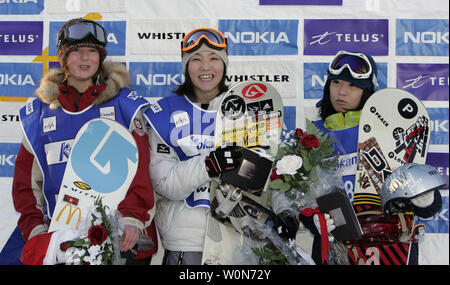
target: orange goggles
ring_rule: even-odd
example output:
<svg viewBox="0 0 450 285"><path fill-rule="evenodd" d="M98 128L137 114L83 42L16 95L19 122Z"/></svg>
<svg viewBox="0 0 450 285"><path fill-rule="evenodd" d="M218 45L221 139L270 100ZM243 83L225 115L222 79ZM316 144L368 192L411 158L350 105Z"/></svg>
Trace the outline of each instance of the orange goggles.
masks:
<svg viewBox="0 0 450 285"><path fill-rule="evenodd" d="M211 48L219 50L227 48L227 41L224 35L219 31L215 29L211 28L200 28L192 31L187 34L182 40L181 45L182 53L187 52L192 52L196 50L200 47L202 43L206 43Z"/></svg>

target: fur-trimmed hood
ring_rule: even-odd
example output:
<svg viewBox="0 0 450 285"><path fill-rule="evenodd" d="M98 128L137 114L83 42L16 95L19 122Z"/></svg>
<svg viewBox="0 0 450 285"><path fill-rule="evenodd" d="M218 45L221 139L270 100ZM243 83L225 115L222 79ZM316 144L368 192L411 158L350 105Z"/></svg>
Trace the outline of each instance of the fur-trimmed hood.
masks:
<svg viewBox="0 0 450 285"><path fill-rule="evenodd" d="M121 63L113 62L104 62L104 70L106 74L106 89L101 93L100 93L98 98L93 101L93 104L98 105L104 103L117 95L121 88L128 87L130 84L129 74L126 68L126 66ZM64 71L60 68L55 69L50 69L43 77L38 88L36 90L35 94L41 101L50 105L50 109L56 109L62 106L58 100L59 88L64 79Z"/></svg>

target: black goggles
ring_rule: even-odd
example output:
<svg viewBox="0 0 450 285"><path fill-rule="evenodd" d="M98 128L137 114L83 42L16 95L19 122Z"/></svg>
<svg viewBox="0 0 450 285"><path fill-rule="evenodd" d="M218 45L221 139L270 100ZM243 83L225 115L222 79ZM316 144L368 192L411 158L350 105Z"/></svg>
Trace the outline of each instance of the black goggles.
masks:
<svg viewBox="0 0 450 285"><path fill-rule="evenodd" d="M331 74L336 75L340 75L344 69L347 67L352 77L356 79L366 79L370 77L372 73L372 66L367 56L361 53L354 53L343 51L339 51L332 62L330 64L328 69Z"/></svg>
<svg viewBox="0 0 450 285"><path fill-rule="evenodd" d="M89 37L99 44L103 46L107 45L107 37L106 30L99 24L93 21L87 20L83 20L83 21L76 23L66 27L60 36L57 43L57 47L66 42L72 43L71 44L84 41L85 39Z"/></svg>
<svg viewBox="0 0 450 285"><path fill-rule="evenodd" d="M181 43L182 47L182 53L187 52L192 52L198 49L202 45L200 44L204 42L209 46L214 49L221 50L227 48L227 42L225 36L219 31L215 29L211 28L200 28L192 31L187 34L183 39Z"/></svg>

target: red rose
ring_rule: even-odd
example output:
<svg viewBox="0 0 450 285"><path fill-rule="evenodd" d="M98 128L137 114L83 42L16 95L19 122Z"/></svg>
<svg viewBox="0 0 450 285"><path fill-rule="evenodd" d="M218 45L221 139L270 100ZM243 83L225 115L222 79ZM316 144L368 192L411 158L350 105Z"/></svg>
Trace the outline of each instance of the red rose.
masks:
<svg viewBox="0 0 450 285"><path fill-rule="evenodd" d="M295 137L299 138L303 136L303 131L301 129L297 128L295 132Z"/></svg>
<svg viewBox="0 0 450 285"><path fill-rule="evenodd" d="M273 168L272 171L272 173L270 177L271 181L275 180L276 179L281 179L282 177L276 173L277 168Z"/></svg>
<svg viewBox="0 0 450 285"><path fill-rule="evenodd" d="M315 135L311 135L305 134L301 140L299 140L304 146L306 149L317 148L320 146L319 140L318 139Z"/></svg>
<svg viewBox="0 0 450 285"><path fill-rule="evenodd" d="M73 243L73 241L67 241L60 244L60 249L61 251L65 251L69 248L72 247Z"/></svg>
<svg viewBox="0 0 450 285"><path fill-rule="evenodd" d="M91 245L99 245L103 243L107 238L108 234L106 229L100 225L92 225L88 232L88 237L90 241Z"/></svg>

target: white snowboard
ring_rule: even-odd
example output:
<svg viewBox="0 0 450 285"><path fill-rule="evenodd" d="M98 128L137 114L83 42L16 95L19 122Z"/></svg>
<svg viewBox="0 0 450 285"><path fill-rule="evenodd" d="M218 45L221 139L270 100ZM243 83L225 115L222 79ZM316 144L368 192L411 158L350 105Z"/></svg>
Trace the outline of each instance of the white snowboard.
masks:
<svg viewBox="0 0 450 285"><path fill-rule="evenodd" d="M135 140L129 131L119 123L112 120L99 118L88 121L79 131L75 139L70 153L50 226L49 231L64 229L79 229L86 219L89 212L97 198L102 198L102 203L112 210L116 209L118 204L123 200L136 173L138 164L138 152Z"/></svg>

